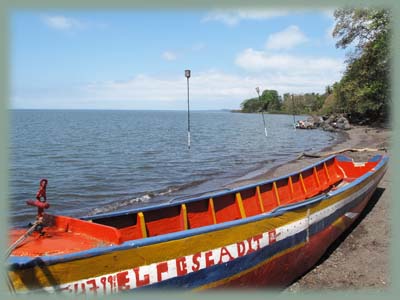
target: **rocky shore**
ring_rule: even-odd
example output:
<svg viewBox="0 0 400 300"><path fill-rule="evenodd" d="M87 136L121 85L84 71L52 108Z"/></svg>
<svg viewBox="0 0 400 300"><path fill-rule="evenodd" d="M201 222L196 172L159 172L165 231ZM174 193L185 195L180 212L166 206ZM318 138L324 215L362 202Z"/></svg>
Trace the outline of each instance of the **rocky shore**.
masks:
<svg viewBox="0 0 400 300"><path fill-rule="evenodd" d="M344 115L340 114L335 114L328 116L311 116L305 120L299 120L296 124L296 128L303 129L312 129L321 128L326 131L330 131L333 132L343 130L350 130L352 127L348 119Z"/></svg>

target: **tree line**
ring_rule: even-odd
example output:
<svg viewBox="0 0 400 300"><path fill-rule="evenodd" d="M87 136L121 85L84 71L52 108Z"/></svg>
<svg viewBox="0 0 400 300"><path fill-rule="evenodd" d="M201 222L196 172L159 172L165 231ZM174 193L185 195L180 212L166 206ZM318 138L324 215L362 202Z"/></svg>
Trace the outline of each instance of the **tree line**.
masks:
<svg viewBox="0 0 400 300"><path fill-rule="evenodd" d="M327 92L323 94L315 93L295 94L285 93L282 98L276 90L264 90L260 97L248 99L241 103L241 111L246 113L266 111L272 113L299 114L313 114L321 111L328 95L332 94L332 87L328 86L326 88Z"/></svg>
<svg viewBox="0 0 400 300"><path fill-rule="evenodd" d="M388 10L380 9L336 9L334 15L336 24L332 36L337 39L336 47L351 50L347 53L346 68L340 81L326 87L323 94L316 93L294 94L286 93L281 97L276 90L264 90L260 96L245 100L241 104L241 112L252 112L267 111L272 113L303 114L321 114L344 113L353 123L362 119L374 122L384 122L388 120L391 101L390 96L390 14Z"/></svg>

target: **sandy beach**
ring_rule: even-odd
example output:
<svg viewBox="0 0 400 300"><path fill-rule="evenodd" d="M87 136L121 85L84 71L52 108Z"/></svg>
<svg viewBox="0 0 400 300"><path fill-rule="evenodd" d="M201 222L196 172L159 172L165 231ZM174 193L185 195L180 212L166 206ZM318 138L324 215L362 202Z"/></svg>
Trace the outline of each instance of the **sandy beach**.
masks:
<svg viewBox="0 0 400 300"><path fill-rule="evenodd" d="M334 290L374 288L383 291L390 283L389 257L390 239L390 211L391 193L390 189L391 175L391 166L383 178L363 214L352 227L347 230L329 250L316 266L286 289L289 293L319 289ZM354 127L349 130L341 133L341 137L336 145L326 148L318 154L322 155L331 152L351 148L385 148L389 151L365 152L346 152L342 153L358 161L364 161L378 153L383 154L389 154L390 139L391 131L387 129L364 127ZM302 157L291 162L274 168L263 174L245 182L249 183L276 177L298 170L321 159L317 158Z"/></svg>

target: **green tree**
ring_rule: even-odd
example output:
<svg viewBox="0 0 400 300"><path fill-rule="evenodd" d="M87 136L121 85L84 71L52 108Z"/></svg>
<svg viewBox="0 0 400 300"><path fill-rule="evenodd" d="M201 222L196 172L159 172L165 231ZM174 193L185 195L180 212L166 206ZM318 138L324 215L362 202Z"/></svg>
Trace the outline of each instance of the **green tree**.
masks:
<svg viewBox="0 0 400 300"><path fill-rule="evenodd" d="M285 113L290 114L296 114L296 109L292 100L292 96L290 93L287 93L283 94L283 101L281 107L281 108Z"/></svg>
<svg viewBox="0 0 400 300"><path fill-rule="evenodd" d="M255 112L259 111L261 107L261 104L258 98L252 98L250 99L244 100L241 104L241 108L242 112L248 113Z"/></svg>
<svg viewBox="0 0 400 300"><path fill-rule="evenodd" d="M333 90L331 86L329 85L328 84L325 88L325 95L327 96L333 93Z"/></svg>
<svg viewBox="0 0 400 300"><path fill-rule="evenodd" d="M260 96L260 98L253 98L245 100L241 103L241 108L242 112L249 112L272 111L280 111L281 109L281 98L276 90L264 90Z"/></svg>
<svg viewBox="0 0 400 300"><path fill-rule="evenodd" d="M348 65L340 82L334 85L333 89L336 101L335 107L337 111L345 112L351 116L362 116L374 119L386 119L388 115L389 99L390 88L389 84L390 68L389 42L390 32L390 16L388 10L368 9L340 9L335 11L334 15L337 23L333 32L333 36L339 39L336 44L337 47L346 48L355 45L354 50L349 53L347 61Z"/></svg>
<svg viewBox="0 0 400 300"><path fill-rule="evenodd" d="M282 110L288 114L305 114L316 113L323 107L324 101L327 96L325 95L321 95L317 93L293 94L285 93L283 96Z"/></svg>
<svg viewBox="0 0 400 300"><path fill-rule="evenodd" d="M279 96L277 91L275 90L264 90L260 98L263 104L263 109L266 111L280 111L281 107L281 105L280 96Z"/></svg>

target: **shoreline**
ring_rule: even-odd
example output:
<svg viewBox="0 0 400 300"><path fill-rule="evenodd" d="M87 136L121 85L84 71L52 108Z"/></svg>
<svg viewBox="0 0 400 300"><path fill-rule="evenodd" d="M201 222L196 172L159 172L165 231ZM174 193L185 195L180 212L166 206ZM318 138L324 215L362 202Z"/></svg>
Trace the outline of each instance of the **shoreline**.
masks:
<svg viewBox="0 0 400 300"><path fill-rule="evenodd" d="M384 290L390 286L390 273L389 268L390 252L390 206L391 196L390 192L391 168L389 162L389 169L382 179L378 186L362 216L330 247L318 264L283 291L290 293L294 293L312 290L336 290L373 288L379 290ZM386 148L387 152L383 151L369 152L343 152L342 154L348 156L357 162L363 162L377 154L385 154L390 155L390 148L391 129L383 128L375 128L363 126L353 126L350 130L343 132L338 142L324 148L318 154L322 154L349 148ZM249 184L282 176L299 170L323 158L315 158L303 157L299 159L294 159L283 164L273 167L264 173L244 181L235 182L228 187L232 188L245 184Z"/></svg>
<svg viewBox="0 0 400 300"><path fill-rule="evenodd" d="M339 132L337 141L331 145L330 145L315 153L323 155L325 153L341 150L347 148L384 148L389 149L390 129L376 128L361 126L354 126L353 128L347 131L343 131ZM296 158L272 167L265 172L245 180L238 180L226 186L229 188L233 188L263 180L271 179L277 177L299 170L309 165L322 159L323 158L316 158L304 157L300 159ZM344 152L343 155L347 155L355 160L361 162L367 160L376 154L384 154L384 151L379 151L375 152Z"/></svg>
<svg viewBox="0 0 400 300"><path fill-rule="evenodd" d="M290 173L290 172L299 170L304 167L310 165L308 163L301 167L283 173L279 171L282 168L289 165L294 165L292 166L299 165L299 161L296 157L285 162L283 162L273 166L266 171L265 172L261 172L257 175L242 180L238 179L238 180L223 186L229 188L234 188L249 184L256 183L256 182L274 178ZM350 139L350 135L344 131L340 131L337 136L337 140L332 144L323 148L315 153L322 153L330 151L334 151L335 148L343 144ZM306 161L312 161L310 160L316 161L320 160L320 157L315 159L311 159ZM303 130L302 128L297 130Z"/></svg>

